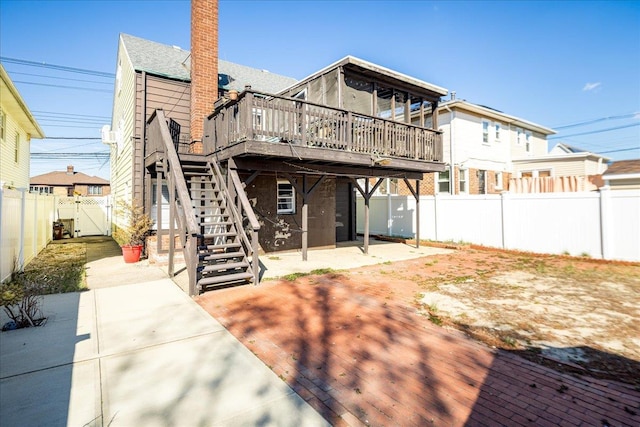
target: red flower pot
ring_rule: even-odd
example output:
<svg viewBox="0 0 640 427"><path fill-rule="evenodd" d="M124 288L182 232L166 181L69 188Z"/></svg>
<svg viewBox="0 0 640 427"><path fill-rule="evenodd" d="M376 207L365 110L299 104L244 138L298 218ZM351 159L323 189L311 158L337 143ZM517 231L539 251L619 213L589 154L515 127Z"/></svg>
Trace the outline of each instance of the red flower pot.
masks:
<svg viewBox="0 0 640 427"><path fill-rule="evenodd" d="M125 245L121 247L125 263L135 263L139 261L141 256L143 245Z"/></svg>

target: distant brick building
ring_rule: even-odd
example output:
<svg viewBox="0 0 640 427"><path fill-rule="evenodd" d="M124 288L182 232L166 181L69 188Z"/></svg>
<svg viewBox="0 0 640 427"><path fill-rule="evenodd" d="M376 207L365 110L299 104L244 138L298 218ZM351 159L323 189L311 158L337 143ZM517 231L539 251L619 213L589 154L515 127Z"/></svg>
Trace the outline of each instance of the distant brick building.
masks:
<svg viewBox="0 0 640 427"><path fill-rule="evenodd" d="M75 172L73 165L68 165L66 171L55 171L40 175L30 178L30 191L45 194L50 194L62 196L72 196L76 195L87 196L105 196L111 193L109 181L99 177L93 176L89 176L81 172Z"/></svg>

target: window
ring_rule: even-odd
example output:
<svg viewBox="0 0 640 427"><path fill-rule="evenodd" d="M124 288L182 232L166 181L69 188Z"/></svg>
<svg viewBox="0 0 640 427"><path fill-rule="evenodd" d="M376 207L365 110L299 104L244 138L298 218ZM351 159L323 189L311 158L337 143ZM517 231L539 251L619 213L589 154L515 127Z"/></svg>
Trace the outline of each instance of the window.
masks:
<svg viewBox="0 0 640 427"><path fill-rule="evenodd" d="M503 187L503 179L502 172L495 172L495 189L497 190L501 190Z"/></svg>
<svg viewBox="0 0 640 427"><path fill-rule="evenodd" d="M449 177L449 170L442 172L437 172L436 180L437 182L437 193L448 193L450 192L449 187L450 182Z"/></svg>
<svg viewBox="0 0 640 427"><path fill-rule="evenodd" d="M96 185L89 185L88 188L88 194L91 195L102 195L102 186Z"/></svg>
<svg viewBox="0 0 640 427"><path fill-rule="evenodd" d="M460 169L459 174L459 193L468 193L468 170L466 169Z"/></svg>
<svg viewBox="0 0 640 427"><path fill-rule="evenodd" d="M489 129L490 123L487 121L483 120L482 123L482 141L484 144L488 144L489 142Z"/></svg>
<svg viewBox="0 0 640 427"><path fill-rule="evenodd" d="M532 150L531 143L531 139L532 135L530 131L526 131L525 134L525 150L527 153L531 153L531 148Z"/></svg>
<svg viewBox="0 0 640 427"><path fill-rule="evenodd" d="M16 163L18 163L19 159L20 141L20 137L19 133L16 132L15 137L15 142L14 161Z"/></svg>
<svg viewBox="0 0 640 427"><path fill-rule="evenodd" d="M5 114L3 110L1 108L0 110L0 140L4 141L5 137L5 129L6 125L5 118Z"/></svg>
<svg viewBox="0 0 640 427"><path fill-rule="evenodd" d="M277 214L295 214L295 192L293 187L291 183L287 181L277 181Z"/></svg>
<svg viewBox="0 0 640 427"><path fill-rule="evenodd" d="M501 124L499 123L495 123L495 141L500 141L501 137Z"/></svg>
<svg viewBox="0 0 640 427"><path fill-rule="evenodd" d="M523 141L523 130L520 128L516 128L516 133L517 137L516 141L518 145L522 145Z"/></svg>
<svg viewBox="0 0 640 427"><path fill-rule="evenodd" d="M45 194L53 194L53 187L51 186L30 186L30 192L34 193Z"/></svg>

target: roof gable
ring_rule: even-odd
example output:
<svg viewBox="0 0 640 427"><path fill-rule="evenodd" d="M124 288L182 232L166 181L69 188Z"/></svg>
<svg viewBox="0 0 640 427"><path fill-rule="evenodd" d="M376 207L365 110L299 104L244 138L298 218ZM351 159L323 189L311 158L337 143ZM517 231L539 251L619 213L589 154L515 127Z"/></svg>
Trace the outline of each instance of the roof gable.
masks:
<svg viewBox="0 0 640 427"><path fill-rule="evenodd" d="M3 107L7 113L11 115L18 124L20 128L29 134L33 138L41 139L45 137L44 133L36 120L33 116L8 74L0 63L0 90Z"/></svg>
<svg viewBox="0 0 640 427"><path fill-rule="evenodd" d="M71 186L80 184L99 185L110 185L109 181L96 176L90 176L80 172L69 173L66 171L55 171L36 176L30 178L30 185L37 185L62 186Z"/></svg>
<svg viewBox="0 0 640 427"><path fill-rule="evenodd" d="M125 34L120 35L122 42L134 69L173 79L191 82L190 65L191 53L176 46L171 46ZM272 93L276 93L298 81L293 78L271 73L266 71L222 60L218 60L219 87L228 90L234 89L240 91L244 89L246 85L251 85L254 90Z"/></svg>

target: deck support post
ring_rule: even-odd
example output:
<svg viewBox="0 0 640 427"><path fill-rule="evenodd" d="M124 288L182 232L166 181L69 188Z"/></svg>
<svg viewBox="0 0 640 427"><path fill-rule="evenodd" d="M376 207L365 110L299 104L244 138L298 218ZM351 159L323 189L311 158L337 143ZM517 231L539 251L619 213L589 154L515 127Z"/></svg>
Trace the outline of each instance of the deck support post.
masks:
<svg viewBox="0 0 640 427"><path fill-rule="evenodd" d="M416 201L416 248L420 248L420 188L420 180L415 180L415 190L412 186L410 182L407 178L404 178L404 181L410 191L414 197Z"/></svg>
<svg viewBox="0 0 640 427"><path fill-rule="evenodd" d="M369 219L369 203L371 197L384 180L384 178L379 178L374 186L369 191L369 178L365 178L365 186L364 190L354 178L350 178L352 182L364 198L365 206L364 218L365 222L364 239L364 254L368 254L369 240L369 228L370 224Z"/></svg>
<svg viewBox="0 0 640 427"><path fill-rule="evenodd" d="M302 174L302 186L299 185L289 173L283 174L301 196L303 201L302 210L302 257L303 261L307 261L308 257L307 255L308 249L308 205L314 192L325 179L328 176L322 175L309 189L307 182L307 174Z"/></svg>

